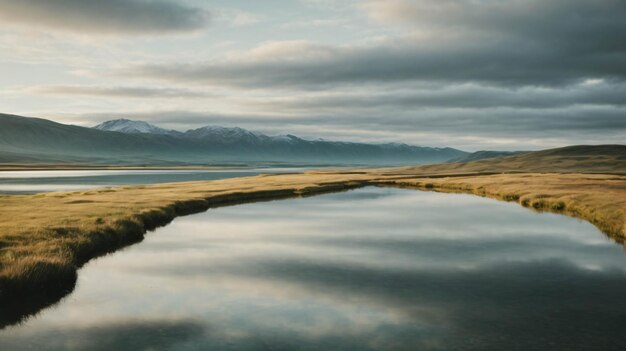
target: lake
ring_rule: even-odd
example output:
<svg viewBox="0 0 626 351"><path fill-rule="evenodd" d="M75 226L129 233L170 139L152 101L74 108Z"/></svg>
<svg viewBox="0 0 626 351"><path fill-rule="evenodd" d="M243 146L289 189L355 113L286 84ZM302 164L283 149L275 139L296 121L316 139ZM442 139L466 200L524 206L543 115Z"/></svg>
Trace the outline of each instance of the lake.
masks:
<svg viewBox="0 0 626 351"><path fill-rule="evenodd" d="M424 350L626 350L626 255L622 247L609 240L589 223L556 214L537 213L516 205L474 196L370 187L346 192L311 197L224 207L177 219L169 225L148 234L143 242L93 261L80 270L76 290L58 304L19 325L0 330L0 350Z"/></svg>
<svg viewBox="0 0 626 351"><path fill-rule="evenodd" d="M198 170L62 170L40 171L0 171L0 194L30 194L55 191L76 191L99 187L107 187L140 184L147 184L175 182L212 180L237 177L252 176L264 173L286 173L303 172L307 168L234 168L232 169Z"/></svg>

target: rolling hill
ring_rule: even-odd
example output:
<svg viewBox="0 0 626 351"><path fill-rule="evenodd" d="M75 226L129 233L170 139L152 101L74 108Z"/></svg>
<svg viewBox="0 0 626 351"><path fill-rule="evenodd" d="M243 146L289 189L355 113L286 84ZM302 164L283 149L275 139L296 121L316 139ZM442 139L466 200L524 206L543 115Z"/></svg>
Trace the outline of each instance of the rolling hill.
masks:
<svg viewBox="0 0 626 351"><path fill-rule="evenodd" d="M524 153L524 151L490 151L482 150L484 151L479 151L458 157L446 162L457 163L463 163L480 160L493 158L504 157L520 154Z"/></svg>
<svg viewBox="0 0 626 351"><path fill-rule="evenodd" d="M578 145L525 153L504 157L493 158L461 163L447 163L396 168L392 170L394 174L426 174L430 175L445 174L480 173L518 173L522 172L587 173L609 173L626 174L626 145Z"/></svg>
<svg viewBox="0 0 626 351"><path fill-rule="evenodd" d="M207 165L212 164L247 163L251 164L266 163L367 165L396 165L444 162L468 153L451 148L433 148L394 143L382 144L372 144L318 140L307 140L293 135L269 136L239 128L227 128L216 126L209 126L184 132L168 131L144 122L124 120L110 121L92 128L61 124L45 119L0 114L0 162L72 163L152 165L193 164Z"/></svg>

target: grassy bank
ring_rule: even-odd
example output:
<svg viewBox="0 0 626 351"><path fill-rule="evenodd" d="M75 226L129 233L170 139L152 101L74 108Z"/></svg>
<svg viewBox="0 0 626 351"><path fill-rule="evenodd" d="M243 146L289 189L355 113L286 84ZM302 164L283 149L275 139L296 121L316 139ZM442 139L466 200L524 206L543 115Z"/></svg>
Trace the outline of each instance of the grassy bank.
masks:
<svg viewBox="0 0 626 351"><path fill-rule="evenodd" d="M145 232L167 223L177 216L204 211L212 207L236 204L243 202L311 195L319 193L343 190L368 184L368 176L322 175L304 175L272 175L205 182L177 183L75 192L17 196L0 196L0 299L44 289L62 288L69 281L75 280L76 268L92 258L141 240Z"/></svg>
<svg viewBox="0 0 626 351"><path fill-rule="evenodd" d="M473 194L505 201L516 202L525 207L540 211L547 211L567 215L586 220L593 224L608 236L622 244L626 241L626 176L586 174L529 174L502 174L494 175L418 178L385 181L381 182L394 186L446 192Z"/></svg>

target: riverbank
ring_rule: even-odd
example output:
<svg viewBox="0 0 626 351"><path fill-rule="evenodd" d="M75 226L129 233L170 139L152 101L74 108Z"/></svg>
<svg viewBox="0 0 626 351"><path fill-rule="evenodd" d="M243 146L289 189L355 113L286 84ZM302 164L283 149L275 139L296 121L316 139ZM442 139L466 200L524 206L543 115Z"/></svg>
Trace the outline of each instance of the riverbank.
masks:
<svg viewBox="0 0 626 351"><path fill-rule="evenodd" d="M537 173L515 174L452 175L429 177L425 174L387 173L360 171L342 173L310 172L301 174L271 175L198 182L174 183L72 192L0 197L0 299L48 289L58 290L75 280L77 268L90 259L141 240L147 231L166 224L178 216L204 211L210 208L254 201L313 195L321 193L339 191L370 185L406 187L440 191L464 192L514 202L533 209L561 213L588 220L609 236L621 243L626 237L626 177L613 175L583 174L543 174Z"/></svg>
<svg viewBox="0 0 626 351"><path fill-rule="evenodd" d="M626 176L616 175L588 174L553 174L527 173L525 174L499 174L484 176L466 176L422 178L388 181L391 186L446 192L472 194L504 201L515 202L523 206L539 211L544 211L562 214L586 220L594 225L609 237L619 243L624 244L626 240Z"/></svg>
<svg viewBox="0 0 626 351"><path fill-rule="evenodd" d="M0 299L31 292L49 289L60 289L75 279L76 269L92 258L141 240L146 231L168 223L177 216L204 211L211 207L234 204L241 202L309 195L365 185L366 176L317 175L300 174L283 176L269 175L213 181L174 183L93 190L78 192L61 192L33 195L0 196Z"/></svg>

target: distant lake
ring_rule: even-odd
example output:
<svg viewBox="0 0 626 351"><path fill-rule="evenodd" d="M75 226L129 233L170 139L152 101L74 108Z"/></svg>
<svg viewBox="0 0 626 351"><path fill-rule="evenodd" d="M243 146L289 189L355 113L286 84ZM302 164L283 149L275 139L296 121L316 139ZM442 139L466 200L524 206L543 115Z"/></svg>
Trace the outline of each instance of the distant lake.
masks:
<svg viewBox="0 0 626 351"><path fill-rule="evenodd" d="M180 218L146 236L146 241L89 263L80 271L76 290L59 304L20 324L0 331L0 350L420 350L626 350L626 253L589 223L560 215L536 213L516 205L473 196L372 187L308 198L248 204L209 210L205 213Z"/></svg>
<svg viewBox="0 0 626 351"><path fill-rule="evenodd" d="M76 191L90 188L142 184L148 184L174 182L212 180L237 177L251 176L263 173L282 173L303 172L306 168L244 168L240 169L190 170L62 170L40 171L0 171L0 194L29 194L56 191Z"/></svg>

